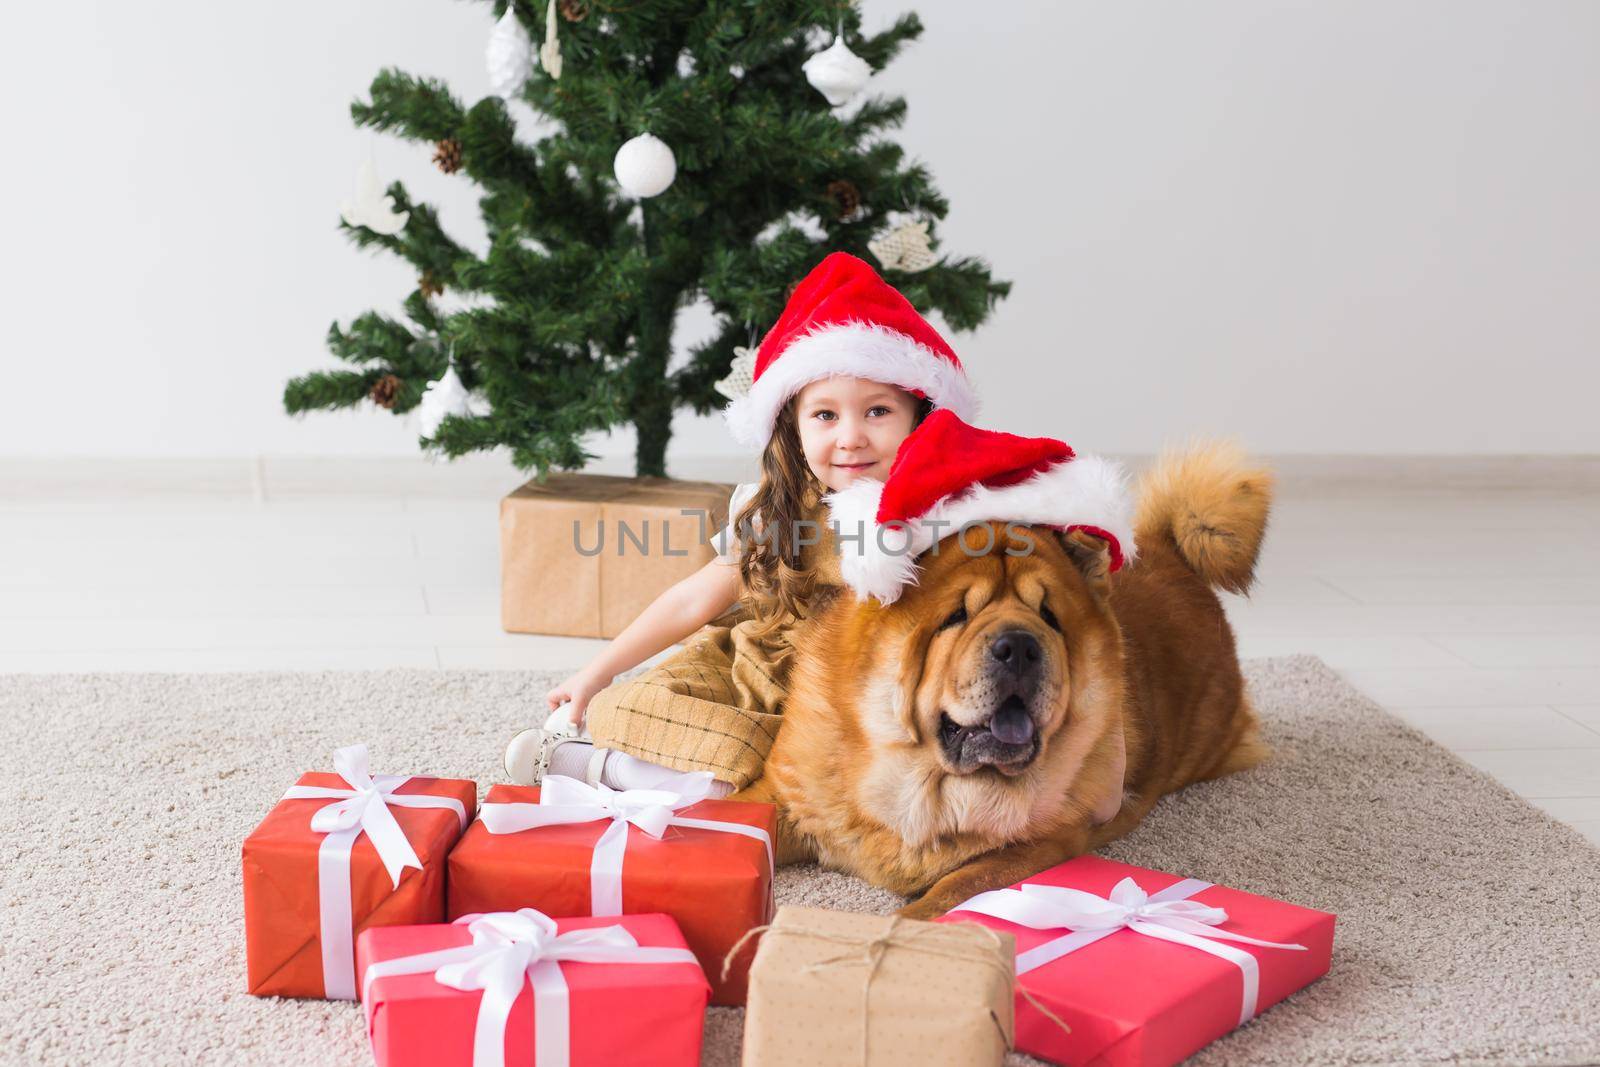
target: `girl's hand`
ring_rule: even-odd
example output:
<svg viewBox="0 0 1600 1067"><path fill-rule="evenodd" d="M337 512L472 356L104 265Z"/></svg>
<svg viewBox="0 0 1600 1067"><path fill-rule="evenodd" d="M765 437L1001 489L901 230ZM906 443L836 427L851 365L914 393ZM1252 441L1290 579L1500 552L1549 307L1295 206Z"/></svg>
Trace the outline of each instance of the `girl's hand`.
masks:
<svg viewBox="0 0 1600 1067"><path fill-rule="evenodd" d="M581 729L584 721L587 706L593 696L610 684L613 679L596 677L585 670L580 670L546 693L546 699L549 710L553 711L565 702L570 702L569 714L574 727Z"/></svg>

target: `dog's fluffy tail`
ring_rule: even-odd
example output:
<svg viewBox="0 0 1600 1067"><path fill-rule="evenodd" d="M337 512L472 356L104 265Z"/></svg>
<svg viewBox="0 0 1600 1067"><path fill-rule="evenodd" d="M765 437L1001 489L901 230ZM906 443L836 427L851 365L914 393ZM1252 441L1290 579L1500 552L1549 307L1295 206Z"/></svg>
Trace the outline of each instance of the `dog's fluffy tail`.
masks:
<svg viewBox="0 0 1600 1067"><path fill-rule="evenodd" d="M1273 487L1272 473L1249 462L1240 447L1223 441L1193 445L1181 452L1165 454L1140 480L1135 528L1137 541L1140 545L1171 541L1182 559L1209 585L1237 593L1247 592L1253 580L1255 567L1266 528Z"/></svg>

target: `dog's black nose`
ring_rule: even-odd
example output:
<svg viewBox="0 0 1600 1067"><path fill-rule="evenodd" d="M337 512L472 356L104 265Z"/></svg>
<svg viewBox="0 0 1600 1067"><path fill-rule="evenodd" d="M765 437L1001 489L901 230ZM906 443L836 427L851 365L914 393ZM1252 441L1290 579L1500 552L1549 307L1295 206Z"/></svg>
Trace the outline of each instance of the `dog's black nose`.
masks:
<svg viewBox="0 0 1600 1067"><path fill-rule="evenodd" d="M1041 656L1041 647L1037 639L1029 632L1021 630L1003 632L990 645L989 652L993 659L1012 671L1021 674L1037 667Z"/></svg>

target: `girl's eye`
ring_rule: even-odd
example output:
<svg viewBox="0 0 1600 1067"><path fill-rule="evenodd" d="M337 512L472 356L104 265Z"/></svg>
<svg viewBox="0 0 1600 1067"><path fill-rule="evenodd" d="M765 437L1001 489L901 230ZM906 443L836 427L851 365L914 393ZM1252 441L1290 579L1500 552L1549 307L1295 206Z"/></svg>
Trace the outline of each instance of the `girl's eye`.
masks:
<svg viewBox="0 0 1600 1067"><path fill-rule="evenodd" d="M832 421L835 416L833 412L826 410L822 410L814 413L813 417L823 421Z"/></svg>
<svg viewBox="0 0 1600 1067"><path fill-rule="evenodd" d="M869 416L878 413L888 414L891 413L891 409L886 406L878 405L868 411Z"/></svg>

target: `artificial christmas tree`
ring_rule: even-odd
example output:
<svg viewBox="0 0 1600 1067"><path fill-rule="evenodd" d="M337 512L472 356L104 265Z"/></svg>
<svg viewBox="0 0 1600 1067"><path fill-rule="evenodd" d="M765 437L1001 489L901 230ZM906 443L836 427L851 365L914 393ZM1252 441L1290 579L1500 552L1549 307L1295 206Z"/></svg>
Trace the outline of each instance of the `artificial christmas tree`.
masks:
<svg viewBox="0 0 1600 1067"><path fill-rule="evenodd" d="M530 105L548 120L537 143L519 142L505 98L491 95L467 108L439 81L386 69L351 111L358 124L416 141L444 170L480 184L490 247L480 256L448 237L432 207L414 202L397 181L367 214L346 214L345 227L358 246L383 248L405 258L425 281L403 303L408 322L373 311L329 332L329 349L357 369L313 372L288 383L284 400L289 412L347 407L381 395L396 414L408 412L452 366L463 388L488 399L440 418L425 442L450 456L506 445L518 467L539 472L584 466L583 436L630 423L637 430L636 473L663 476L672 415L681 406L706 414L723 405L715 384L727 377L737 349L775 320L793 283L834 250L868 256L871 243L895 227L890 212L911 212L931 224L948 212L927 171L881 135L904 120L904 100L859 97L858 88L922 30L916 15L906 14L881 33L863 37L857 10L838 0L617 0L518 2L492 9L500 23L487 56L497 88ZM1008 290L978 259L945 255L933 262L882 262L888 277L921 311L937 310L957 330L973 329ZM673 359L673 329L678 310L698 298L708 302L718 321L717 335ZM620 148L648 135L655 168L631 194L619 188ZM441 285L477 305L447 312L429 299ZM539 65L514 55L524 39L539 50ZM388 376L417 387L373 390ZM837 39L825 60L807 59ZM365 219L401 221L375 230ZM856 56L866 68L843 67Z"/></svg>

